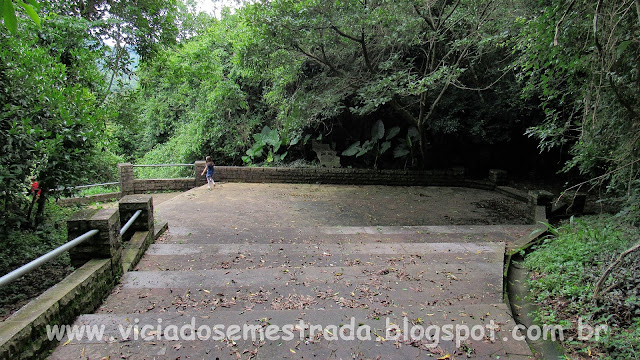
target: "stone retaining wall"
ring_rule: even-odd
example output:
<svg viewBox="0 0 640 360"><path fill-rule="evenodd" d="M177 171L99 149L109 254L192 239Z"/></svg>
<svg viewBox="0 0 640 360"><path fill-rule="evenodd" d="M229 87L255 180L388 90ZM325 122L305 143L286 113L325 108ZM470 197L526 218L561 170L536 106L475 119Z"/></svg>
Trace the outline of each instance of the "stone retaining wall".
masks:
<svg viewBox="0 0 640 360"><path fill-rule="evenodd" d="M109 202L114 201L119 199L123 196L121 192L112 192L114 193L101 194L84 196L80 197L64 198L58 200L58 203L63 206L72 205L72 204L81 205L86 205L98 202Z"/></svg>
<svg viewBox="0 0 640 360"><path fill-rule="evenodd" d="M242 167L235 166L216 166L214 180L225 182L270 183L309 183L359 185L421 186L460 186L490 190L510 189L500 186L505 182L506 172L499 170L493 170L488 180L471 180L465 178L465 172L463 168L440 169L419 171L413 170L390 170L331 168ZM198 161L194 163L195 171L195 178L165 179L134 179L133 164L119 164L120 184L121 192L109 194L89 196L81 198L61 199L62 204L76 203L83 204L99 201L106 201L116 199L126 195L166 191L185 191L206 184L206 178L201 173L205 166L205 161ZM520 200L528 201L527 193L522 196L506 190L501 192Z"/></svg>
<svg viewBox="0 0 640 360"><path fill-rule="evenodd" d="M196 186L194 178L186 178L182 179L137 179L133 181L133 193L137 194L141 194L149 192L170 191L186 191L195 187Z"/></svg>
<svg viewBox="0 0 640 360"><path fill-rule="evenodd" d="M67 223L69 240L91 229L100 230L97 234L69 251L71 263L78 268L63 280L49 289L5 320L0 323L0 359L44 359L50 350L58 344L56 340L48 341L46 325L71 325L79 314L93 312L116 285L123 271L132 268L154 238L154 227L152 198L148 195L131 195L120 200L119 209L85 209L74 215ZM120 234L121 224L120 219L127 220L135 210L143 210L130 229L134 234L131 242L127 242L124 261Z"/></svg>
<svg viewBox="0 0 640 360"><path fill-rule="evenodd" d="M336 168L290 168L278 167L266 168L250 167L216 166L214 179L217 181L234 182L289 183L312 183L335 184L364 185L420 186L442 185L459 186L466 185L463 168L418 171L408 170L383 170ZM196 186L205 185L207 180L196 171ZM204 168L204 162L195 162L196 169Z"/></svg>
<svg viewBox="0 0 640 360"><path fill-rule="evenodd" d="M95 259L86 263L63 280L29 303L0 324L0 359L38 359L46 357L48 351L58 344L47 339L46 326L62 325L71 324L79 314L90 312L97 308L105 297L110 293L118 278L113 272L111 259Z"/></svg>

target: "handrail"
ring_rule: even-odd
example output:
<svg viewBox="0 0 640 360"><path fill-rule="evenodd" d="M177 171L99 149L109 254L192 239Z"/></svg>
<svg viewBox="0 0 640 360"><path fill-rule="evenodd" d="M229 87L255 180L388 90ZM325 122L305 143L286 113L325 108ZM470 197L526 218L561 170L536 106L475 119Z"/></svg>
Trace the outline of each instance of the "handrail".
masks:
<svg viewBox="0 0 640 360"><path fill-rule="evenodd" d="M124 234L138 217L141 214L142 210L137 210L131 217L124 226L123 225L120 231L120 235L124 235Z"/></svg>
<svg viewBox="0 0 640 360"><path fill-rule="evenodd" d="M102 186L106 186L117 185L121 183L119 182L109 182L107 183L95 184L76 186L71 189L79 189L95 187Z"/></svg>
<svg viewBox="0 0 640 360"><path fill-rule="evenodd" d="M19 278L31 272L49 261L54 259L63 253L79 245L98 233L100 231L93 229L83 234L55 249L20 267L8 273L0 278L0 287L5 286ZM123 235L140 215L143 210L137 210L120 230L120 234Z"/></svg>
<svg viewBox="0 0 640 360"><path fill-rule="evenodd" d="M132 165L132 167L162 167L181 166L195 166L195 164L140 164L138 165Z"/></svg>
<svg viewBox="0 0 640 360"><path fill-rule="evenodd" d="M61 186L55 189L51 189L52 192L57 191L72 190L76 190L86 188L96 187L103 186L108 186L117 185L121 183L119 182L109 182L107 183L93 184L76 186L72 187Z"/></svg>
<svg viewBox="0 0 640 360"><path fill-rule="evenodd" d="M99 230L93 229L53 250L26 264L17 269L14 270L0 278L0 288L8 284L26 274L36 269L45 263L55 258L64 252L82 243L98 233Z"/></svg>

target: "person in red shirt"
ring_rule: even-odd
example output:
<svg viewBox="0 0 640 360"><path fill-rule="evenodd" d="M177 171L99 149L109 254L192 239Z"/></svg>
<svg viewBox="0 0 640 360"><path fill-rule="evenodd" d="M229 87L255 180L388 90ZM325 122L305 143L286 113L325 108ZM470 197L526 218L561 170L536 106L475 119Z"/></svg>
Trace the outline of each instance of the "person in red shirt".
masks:
<svg viewBox="0 0 640 360"><path fill-rule="evenodd" d="M31 190L33 194L37 197L39 197L41 194L41 190L39 186L39 184L36 180L35 177L32 177L31 180L32 181L31 186Z"/></svg>

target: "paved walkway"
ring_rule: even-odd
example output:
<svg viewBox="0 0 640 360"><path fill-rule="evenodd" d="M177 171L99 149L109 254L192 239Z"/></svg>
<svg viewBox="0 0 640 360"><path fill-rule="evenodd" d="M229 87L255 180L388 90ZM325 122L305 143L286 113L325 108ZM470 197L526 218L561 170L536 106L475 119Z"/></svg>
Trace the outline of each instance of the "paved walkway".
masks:
<svg viewBox="0 0 640 360"><path fill-rule="evenodd" d="M531 232L533 226L502 223L517 220L525 205L489 191L456 188L251 184L223 184L208 192L205 186L181 194L156 205L156 216L169 222L169 232L152 245L136 269L124 275L121 282L95 314L79 316L75 325L105 325L105 333L101 339L74 341L58 347L51 359L89 358L164 359L274 359L419 359L530 359L531 352L524 341L517 341L511 336L515 324L503 299L503 259L506 246L514 246ZM453 340L448 334L457 332L461 335ZM465 333L465 326L476 332Z"/></svg>

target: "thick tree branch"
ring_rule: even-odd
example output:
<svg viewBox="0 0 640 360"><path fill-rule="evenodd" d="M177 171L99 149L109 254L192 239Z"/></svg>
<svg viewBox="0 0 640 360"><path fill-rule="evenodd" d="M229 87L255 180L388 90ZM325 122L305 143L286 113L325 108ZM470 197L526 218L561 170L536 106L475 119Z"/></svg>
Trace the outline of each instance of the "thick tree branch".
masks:
<svg viewBox="0 0 640 360"><path fill-rule="evenodd" d="M593 19L593 30L594 42L596 47L598 51L598 53L601 59L604 57L602 47L599 41L598 34L598 27L599 13L602 6L603 0L599 0L596 6L596 7Z"/></svg>
<svg viewBox="0 0 640 360"><path fill-rule="evenodd" d="M446 22L453 14L460 4L460 0L457 0L456 2L449 13L445 16L443 17L439 23L442 24ZM444 8L443 9L444 11Z"/></svg>
<svg viewBox="0 0 640 360"><path fill-rule="evenodd" d="M343 32L334 25L330 25L330 28L335 31L335 32L341 36L351 40L355 42L359 42L361 41L360 39L350 35Z"/></svg>
<svg viewBox="0 0 640 360"><path fill-rule="evenodd" d="M556 23L555 30L554 42L554 46L558 46L559 28L560 26L564 21L567 15L572 9L576 2L576 0L573 0L572 2L566 10L560 20Z"/></svg>
<svg viewBox="0 0 640 360"><path fill-rule="evenodd" d="M393 107L393 109L397 111L406 122L414 126L418 127L420 125L419 124L416 118L407 110L394 98L388 103Z"/></svg>
<svg viewBox="0 0 640 360"><path fill-rule="evenodd" d="M360 38L355 37L345 33L339 29L335 25L331 25L330 28L332 29L339 35L360 44L365 63L369 71L373 73L375 70L371 63L366 44L364 30L361 31Z"/></svg>
<svg viewBox="0 0 640 360"><path fill-rule="evenodd" d="M306 56L310 58L323 65L327 66L332 71L337 72L337 71L333 65L325 59L322 59L308 52L303 49L297 44L293 44L294 49Z"/></svg>
<svg viewBox="0 0 640 360"><path fill-rule="evenodd" d="M366 44L364 31L362 31L361 34L361 40L360 45L361 43L362 52L364 57L365 63L370 72L374 74L375 70L371 62Z"/></svg>
<svg viewBox="0 0 640 360"><path fill-rule="evenodd" d="M620 255L605 271L599 279L594 288L594 293L593 297L597 299L600 294L600 288L611 272L611 271L621 263L627 255L631 253L640 249L640 241L633 246L627 250L620 254Z"/></svg>
<svg viewBox="0 0 640 360"><path fill-rule="evenodd" d="M436 28L434 24L432 19L423 14L419 9L417 5L414 5L414 8L416 12L429 26L433 31L436 31Z"/></svg>

